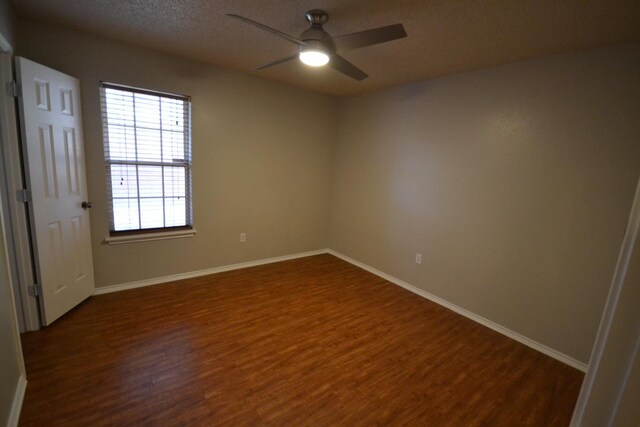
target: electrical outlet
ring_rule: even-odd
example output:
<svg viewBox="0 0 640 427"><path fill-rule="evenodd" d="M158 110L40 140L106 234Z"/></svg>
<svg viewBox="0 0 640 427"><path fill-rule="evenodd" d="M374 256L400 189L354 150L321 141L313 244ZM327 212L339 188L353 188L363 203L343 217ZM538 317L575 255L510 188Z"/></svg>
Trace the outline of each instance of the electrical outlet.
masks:
<svg viewBox="0 0 640 427"><path fill-rule="evenodd" d="M246 233L240 233L240 242L246 242Z"/></svg>
<svg viewBox="0 0 640 427"><path fill-rule="evenodd" d="M422 254L420 253L416 253L415 259L415 263L418 264L422 264Z"/></svg>

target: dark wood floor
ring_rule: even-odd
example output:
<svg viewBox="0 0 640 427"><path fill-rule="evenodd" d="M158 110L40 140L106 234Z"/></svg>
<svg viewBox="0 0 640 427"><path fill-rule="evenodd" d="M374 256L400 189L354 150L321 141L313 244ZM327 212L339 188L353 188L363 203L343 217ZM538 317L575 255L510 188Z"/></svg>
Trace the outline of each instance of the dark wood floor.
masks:
<svg viewBox="0 0 640 427"><path fill-rule="evenodd" d="M119 426L300 425L541 426L568 426L583 376L580 372L330 255L322 255L90 298L50 327L22 336L29 380L20 426Z"/></svg>

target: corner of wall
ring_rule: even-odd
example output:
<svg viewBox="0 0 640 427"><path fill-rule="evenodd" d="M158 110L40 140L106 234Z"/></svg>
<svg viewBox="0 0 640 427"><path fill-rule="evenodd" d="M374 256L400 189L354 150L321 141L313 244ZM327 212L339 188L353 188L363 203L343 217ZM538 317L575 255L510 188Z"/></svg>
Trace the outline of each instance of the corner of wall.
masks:
<svg viewBox="0 0 640 427"><path fill-rule="evenodd" d="M8 0L0 0L0 52L12 52L14 49L14 43L15 39L14 34L14 29L15 15L11 6Z"/></svg>
<svg viewBox="0 0 640 427"><path fill-rule="evenodd" d="M27 385L27 380L25 375L22 375L19 379L15 392L12 405L10 411L7 422L7 427L16 427L18 426Z"/></svg>

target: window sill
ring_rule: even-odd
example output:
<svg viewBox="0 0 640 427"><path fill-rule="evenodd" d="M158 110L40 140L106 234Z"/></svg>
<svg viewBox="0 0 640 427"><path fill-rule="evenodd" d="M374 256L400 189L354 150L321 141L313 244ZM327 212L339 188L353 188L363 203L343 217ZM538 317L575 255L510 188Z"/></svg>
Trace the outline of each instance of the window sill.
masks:
<svg viewBox="0 0 640 427"><path fill-rule="evenodd" d="M196 234L196 229L189 229L187 230L173 231L149 233L147 234L139 234L113 237L111 236L105 237L103 241L104 244L112 245L145 242L150 241L174 239L192 237Z"/></svg>

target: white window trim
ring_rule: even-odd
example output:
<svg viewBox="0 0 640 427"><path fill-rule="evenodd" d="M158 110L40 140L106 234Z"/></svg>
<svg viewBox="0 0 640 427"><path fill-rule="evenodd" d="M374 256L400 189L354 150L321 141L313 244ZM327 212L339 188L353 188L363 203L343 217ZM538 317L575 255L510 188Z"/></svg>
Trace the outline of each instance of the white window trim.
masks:
<svg viewBox="0 0 640 427"><path fill-rule="evenodd" d="M109 212L110 216L109 234L102 243L111 244L132 243L153 240L160 240L190 237L195 235L193 216L192 185L192 172L193 174L191 155L192 146L191 135L191 122L192 118L191 107L191 98L190 96L140 88L119 84L102 81L100 83L101 114L103 123L103 133L104 135L105 117L106 112L102 104L104 95L102 91L106 88L129 91L136 93L144 93L155 96L173 98L182 100L188 104L188 118L189 158L185 165L188 172L187 194L185 194L189 216L186 227L192 228L172 231L171 227L159 227L153 231L145 232L144 228L121 230L113 230L113 223L114 219L113 208L113 198L111 192L110 182L108 183L108 202L110 206ZM111 163L106 157L106 150L105 152L105 167L108 168ZM108 145L107 139L103 136L104 147ZM134 234L125 234L130 232ZM110 176L108 172L106 176Z"/></svg>
<svg viewBox="0 0 640 427"><path fill-rule="evenodd" d="M186 229L188 230L165 231L150 233L143 233L118 236L106 236L103 241L104 244L113 245L144 242L151 241L175 239L191 237L194 237L196 233L196 229Z"/></svg>

